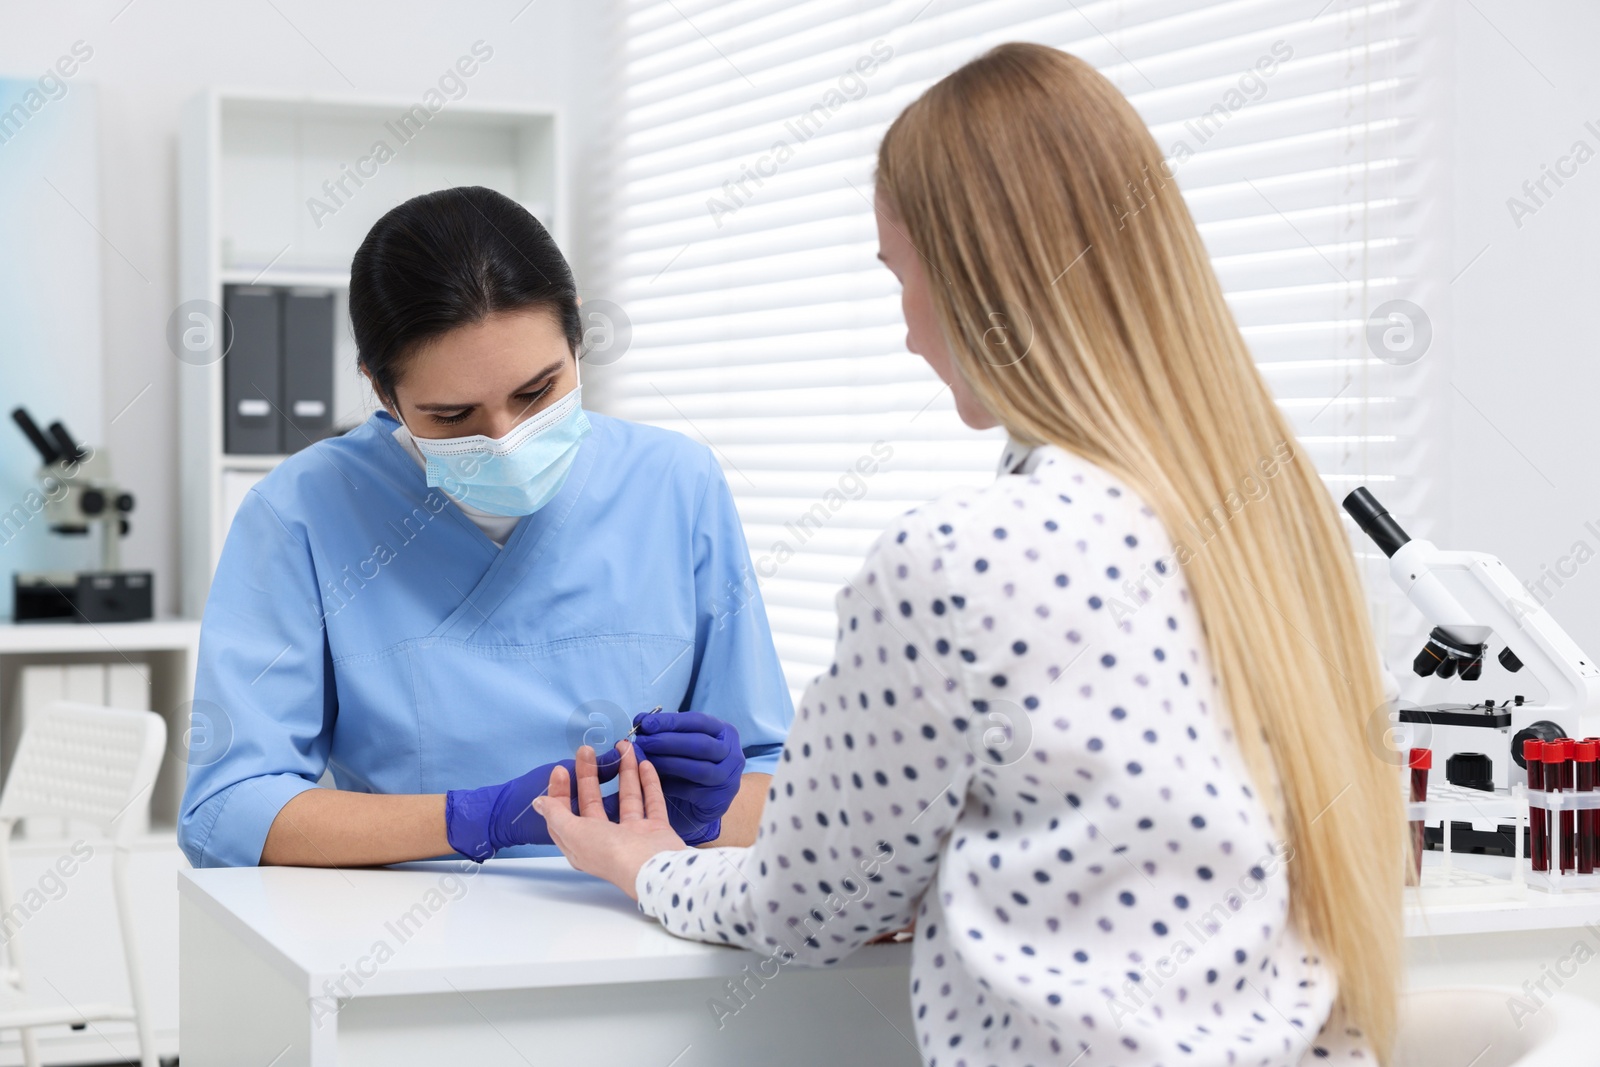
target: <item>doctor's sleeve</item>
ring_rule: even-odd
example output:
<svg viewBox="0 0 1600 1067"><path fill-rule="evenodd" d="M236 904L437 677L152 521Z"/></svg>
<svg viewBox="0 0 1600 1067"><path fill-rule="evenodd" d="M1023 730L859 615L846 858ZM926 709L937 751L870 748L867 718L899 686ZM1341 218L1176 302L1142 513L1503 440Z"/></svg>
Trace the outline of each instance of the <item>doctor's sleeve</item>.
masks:
<svg viewBox="0 0 1600 1067"><path fill-rule="evenodd" d="M707 451L708 478L696 516L693 543L696 610L695 659L684 709L702 712L730 722L737 728L746 759L745 772L773 773L793 717L793 705L777 655L740 520L721 468Z"/></svg>
<svg viewBox="0 0 1600 1067"><path fill-rule="evenodd" d="M336 703L315 569L307 542L284 524L265 497L254 489L246 495L231 526L210 591L202 624L189 743L189 769L178 826L179 843L195 867L257 865L273 819L291 798L316 785L328 762Z"/></svg>
<svg viewBox="0 0 1600 1067"><path fill-rule="evenodd" d="M749 848L716 848L661 852L644 863L635 882L639 908L680 937L739 946L805 965L832 965L875 936L902 928L917 917L976 769L974 739L982 723L969 721L960 657L948 653L963 646L931 539L914 514L886 533L836 599L840 628L833 666L806 689L769 793L757 839Z"/></svg>

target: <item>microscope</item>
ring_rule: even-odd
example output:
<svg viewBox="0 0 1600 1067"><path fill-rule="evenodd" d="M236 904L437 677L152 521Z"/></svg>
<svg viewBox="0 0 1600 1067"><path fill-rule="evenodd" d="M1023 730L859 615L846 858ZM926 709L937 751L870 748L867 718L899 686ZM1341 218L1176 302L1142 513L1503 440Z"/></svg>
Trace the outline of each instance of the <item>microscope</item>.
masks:
<svg viewBox="0 0 1600 1067"><path fill-rule="evenodd" d="M120 568L119 544L130 528L127 516L134 508L134 497L112 481L108 458L78 445L59 420L42 431L24 408L17 407L11 417L41 456L40 488L3 517L9 526L18 527L42 514L51 532L66 537L87 537L97 527L100 535L100 569L77 572L19 572L14 575L14 622L69 621L97 623L146 620L152 617L152 574L147 571L125 571ZM7 528L8 539L18 531Z"/></svg>
<svg viewBox="0 0 1600 1067"><path fill-rule="evenodd" d="M1459 703L1397 707L1398 723L1412 724L1415 744L1432 749L1435 767L1443 757L1449 784L1485 791L1505 790L1528 781L1522 753L1524 739L1583 738L1600 734L1600 666L1575 643L1498 558L1484 553L1442 550L1429 541L1411 539L1366 487L1358 487L1342 502L1345 510L1388 558L1390 576L1433 627L1424 648L1416 655L1411 671L1420 678L1454 679L1469 686L1482 678L1492 639L1503 645L1493 660L1505 674L1490 669L1497 696ZM1454 833L1456 850L1500 852L1504 833L1477 834L1465 827ZM1516 693L1510 678L1525 671L1543 694Z"/></svg>

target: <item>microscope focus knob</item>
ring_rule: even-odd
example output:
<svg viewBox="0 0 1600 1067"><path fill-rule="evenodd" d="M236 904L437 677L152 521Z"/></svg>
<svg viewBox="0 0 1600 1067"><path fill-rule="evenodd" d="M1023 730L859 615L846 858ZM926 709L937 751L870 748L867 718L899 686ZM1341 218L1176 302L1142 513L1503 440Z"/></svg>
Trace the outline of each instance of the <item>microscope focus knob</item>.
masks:
<svg viewBox="0 0 1600 1067"><path fill-rule="evenodd" d="M1460 752L1448 757L1446 765L1446 779L1450 784L1482 791L1493 791L1492 772L1492 760L1486 753Z"/></svg>
<svg viewBox="0 0 1600 1067"><path fill-rule="evenodd" d="M1511 754L1514 761L1519 767L1527 768L1524 756L1524 741L1531 739L1546 741L1555 740L1567 735L1562 726L1549 720L1538 720L1514 734L1511 744ZM1518 698L1519 706L1522 701Z"/></svg>
<svg viewBox="0 0 1600 1067"><path fill-rule="evenodd" d="M97 515L104 511L107 503L105 495L100 489L89 488L82 493L79 502L80 508L86 515Z"/></svg>
<svg viewBox="0 0 1600 1067"><path fill-rule="evenodd" d="M1507 645L1499 654L1498 659L1500 663L1508 672L1515 673L1523 667L1523 663Z"/></svg>

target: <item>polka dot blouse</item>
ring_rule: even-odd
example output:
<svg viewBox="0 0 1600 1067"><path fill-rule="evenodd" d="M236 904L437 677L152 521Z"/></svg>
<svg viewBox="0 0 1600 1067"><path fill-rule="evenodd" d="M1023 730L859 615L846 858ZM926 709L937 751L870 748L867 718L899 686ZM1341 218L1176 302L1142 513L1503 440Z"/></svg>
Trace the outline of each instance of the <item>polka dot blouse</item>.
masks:
<svg viewBox="0 0 1600 1067"><path fill-rule="evenodd" d="M1098 467L1051 446L1030 452L989 489L950 494L905 516L886 532L839 596L836 661L803 696L753 847L661 852L643 866L636 884L641 909L678 936L742 946L785 962L824 966L915 920L910 992L919 1045L928 1065L1051 1064L1104 1065L1289 1064L1370 1059L1356 1036L1321 1034L1335 994L1334 980L1288 923L1288 847L1276 838L1224 720L1197 615L1162 524L1134 493Z"/></svg>

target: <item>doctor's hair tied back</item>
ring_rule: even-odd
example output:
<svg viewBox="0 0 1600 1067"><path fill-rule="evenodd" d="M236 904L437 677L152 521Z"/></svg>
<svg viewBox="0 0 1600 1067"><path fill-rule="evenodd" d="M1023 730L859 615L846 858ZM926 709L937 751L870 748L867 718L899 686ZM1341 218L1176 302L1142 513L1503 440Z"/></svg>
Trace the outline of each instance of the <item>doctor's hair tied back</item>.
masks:
<svg viewBox="0 0 1600 1067"><path fill-rule="evenodd" d="M578 354L583 340L576 283L567 260L544 225L522 205L494 189L466 185L419 195L391 209L373 225L352 258L349 297L350 322L360 359L380 397L391 397L411 355L459 327L475 325L495 313L542 310L556 317L571 353Z"/></svg>

